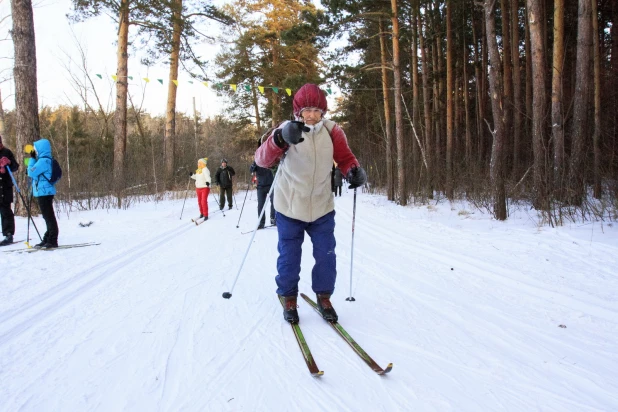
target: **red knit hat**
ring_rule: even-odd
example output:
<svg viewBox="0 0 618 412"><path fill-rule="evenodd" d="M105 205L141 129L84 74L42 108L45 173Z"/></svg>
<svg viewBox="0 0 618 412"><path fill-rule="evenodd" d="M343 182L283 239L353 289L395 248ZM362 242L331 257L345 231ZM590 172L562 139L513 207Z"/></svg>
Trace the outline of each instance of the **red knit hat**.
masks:
<svg viewBox="0 0 618 412"><path fill-rule="evenodd" d="M317 85L308 83L301 87L294 96L293 103L293 109L295 117L299 117L302 110L306 108L315 108L320 109L324 114L327 110L327 102L325 93Z"/></svg>

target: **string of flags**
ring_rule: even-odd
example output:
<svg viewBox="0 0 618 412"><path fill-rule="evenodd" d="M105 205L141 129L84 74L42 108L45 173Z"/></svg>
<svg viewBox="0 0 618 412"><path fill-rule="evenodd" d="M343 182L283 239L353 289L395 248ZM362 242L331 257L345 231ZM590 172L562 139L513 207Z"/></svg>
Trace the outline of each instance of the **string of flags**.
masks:
<svg viewBox="0 0 618 412"><path fill-rule="evenodd" d="M248 84L238 84L216 83L206 81L198 82L202 84L206 87L210 87L209 86L218 90L223 90L224 87L228 87L235 92L237 92L239 88L248 92L252 90L252 85ZM279 93L279 89L286 92L288 96L292 96L292 89L275 86L266 86L258 85L257 88L261 94L264 94L266 89L270 89L275 93ZM324 90L328 95L332 95L332 89L329 87ZM164 84L164 79L156 78L158 79L152 79L157 81L162 85ZM118 80L118 75L111 75L111 77L116 83ZM141 78L144 82L148 83L152 80L146 77ZM178 87L180 84L179 80L171 80ZM103 79L103 75L97 73L96 75L99 79ZM187 83L191 84L195 84L194 80L188 80ZM134 77L132 76L126 76L129 80L133 81Z"/></svg>

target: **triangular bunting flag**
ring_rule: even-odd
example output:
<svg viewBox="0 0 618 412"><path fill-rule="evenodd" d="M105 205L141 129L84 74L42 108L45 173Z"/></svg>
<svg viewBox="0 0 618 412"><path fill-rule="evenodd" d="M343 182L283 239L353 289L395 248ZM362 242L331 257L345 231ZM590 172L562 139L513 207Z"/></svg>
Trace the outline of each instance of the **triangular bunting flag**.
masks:
<svg viewBox="0 0 618 412"><path fill-rule="evenodd" d="M222 88L222 83L218 83L215 85L220 91Z"/></svg>
<svg viewBox="0 0 618 412"><path fill-rule="evenodd" d="M247 91L251 91L251 86L247 84L245 85L244 86L245 90Z"/></svg>
<svg viewBox="0 0 618 412"><path fill-rule="evenodd" d="M102 79L102 75L100 74L96 74L97 77L99 77L99 79Z"/></svg>
<svg viewBox="0 0 618 412"><path fill-rule="evenodd" d="M291 91L292 93L291 89L287 88L285 89L289 97L290 95L291 97Z"/></svg>
<svg viewBox="0 0 618 412"><path fill-rule="evenodd" d="M151 82L150 81L149 78L143 78L143 80L147 83Z"/></svg>
<svg viewBox="0 0 618 412"><path fill-rule="evenodd" d="M329 95L333 94L332 93L332 90L329 88L326 89L326 90Z"/></svg>
<svg viewBox="0 0 618 412"><path fill-rule="evenodd" d="M279 89L278 87L272 87L272 90L276 93L278 93Z"/></svg>
<svg viewBox="0 0 618 412"><path fill-rule="evenodd" d="M237 90L237 85L235 84L230 84L230 86L234 91L235 93Z"/></svg>
<svg viewBox="0 0 618 412"><path fill-rule="evenodd" d="M264 94L264 86L258 86L258 88L260 92L260 93Z"/></svg>
<svg viewBox="0 0 618 412"><path fill-rule="evenodd" d="M111 75L112 78L116 83L118 79L119 78L115 75Z"/></svg>
<svg viewBox="0 0 618 412"><path fill-rule="evenodd" d="M131 80L133 80L133 76L129 76L127 77Z"/></svg>
<svg viewBox="0 0 618 412"><path fill-rule="evenodd" d="M163 79L157 79L157 80L162 86L163 82Z"/></svg>
<svg viewBox="0 0 618 412"><path fill-rule="evenodd" d="M193 84L193 81L189 80L191 81L187 81L191 84Z"/></svg>
<svg viewBox="0 0 618 412"><path fill-rule="evenodd" d="M178 80L172 80L173 83L177 86L178 86Z"/></svg>
<svg viewBox="0 0 618 412"><path fill-rule="evenodd" d="M203 84L203 85L207 87L208 87L208 82L205 81L201 83Z"/></svg>

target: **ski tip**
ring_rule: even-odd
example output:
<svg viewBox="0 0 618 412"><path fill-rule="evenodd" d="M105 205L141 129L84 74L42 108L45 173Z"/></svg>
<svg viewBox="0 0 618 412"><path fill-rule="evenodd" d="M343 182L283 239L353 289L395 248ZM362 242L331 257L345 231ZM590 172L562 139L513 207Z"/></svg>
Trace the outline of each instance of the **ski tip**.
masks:
<svg viewBox="0 0 618 412"><path fill-rule="evenodd" d="M393 363L389 363L386 368L386 369L382 370L384 371L380 373L380 375L384 375L388 373L392 370L393 366Z"/></svg>
<svg viewBox="0 0 618 412"><path fill-rule="evenodd" d="M324 372L323 371L319 371L315 373L312 373L312 376L315 377L320 377L324 375Z"/></svg>

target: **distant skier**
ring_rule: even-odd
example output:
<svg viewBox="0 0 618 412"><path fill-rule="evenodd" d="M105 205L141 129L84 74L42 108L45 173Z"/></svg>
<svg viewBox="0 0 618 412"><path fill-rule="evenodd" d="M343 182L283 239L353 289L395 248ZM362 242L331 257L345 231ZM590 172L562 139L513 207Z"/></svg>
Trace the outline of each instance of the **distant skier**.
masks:
<svg viewBox="0 0 618 412"><path fill-rule="evenodd" d="M260 215L265 204L267 196L271 188L274 178L273 172L269 169L258 166L254 160L250 168L250 172L255 174L257 178L258 216ZM273 195L271 192L270 205L270 225L276 225L275 211L273 201ZM265 227L266 213L264 213L257 229L262 229ZM261 138L258 142L258 148L261 143Z"/></svg>
<svg viewBox="0 0 618 412"><path fill-rule="evenodd" d="M15 230L15 220L13 211L10 206L13 202L13 182L7 168L9 168L14 173L18 170L19 166L11 150L10 150L3 145L2 137L0 134L0 217L2 229L2 234L5 238L0 242L0 246L10 245L14 242L13 238Z"/></svg>
<svg viewBox="0 0 618 412"><path fill-rule="evenodd" d="M227 194L227 198L229 209L232 209L233 203L233 179L232 179L235 174L235 172L233 168L227 165L227 160L222 158L221 165L217 170L215 177L215 182L219 185L220 189L219 202L220 210L223 210L225 203L225 198Z"/></svg>
<svg viewBox="0 0 618 412"><path fill-rule="evenodd" d="M55 187L50 181L52 174L52 161L51 146L49 140L45 139L41 139L34 142L34 150L30 153L31 158L27 168L28 176L32 178L32 187L33 195L37 200L38 204L47 227L41 243L34 246L38 248L50 249L58 247L58 237L59 231L53 207L53 202L56 191Z"/></svg>
<svg viewBox="0 0 618 412"><path fill-rule="evenodd" d="M316 294L319 311L327 321L336 322L338 317L330 299L335 287L336 273L334 199L331 187L331 171L334 160L347 176L351 189L363 185L367 179L366 173L350 149L344 132L335 122L322 118L328 109L325 93L313 84L306 84L296 92L293 101L294 114L297 121L287 121L281 124L256 151L255 160L258 166L268 168L275 164L287 153L281 164L274 195L278 232L277 293L285 298L284 320L296 324L299 320L297 308L298 283L300 279L302 246L305 231L312 240L315 264L312 270L312 289Z"/></svg>
<svg viewBox="0 0 618 412"><path fill-rule="evenodd" d="M333 171L333 191L336 198L338 192L339 197L341 197L342 192L343 176L341 170L338 166L335 166L335 167Z"/></svg>
<svg viewBox="0 0 618 412"><path fill-rule="evenodd" d="M210 192L211 176L208 168L207 167L207 158L200 158L198 161L195 173L190 173L190 177L195 180L195 182L197 197L200 214L199 218L208 219L208 196Z"/></svg>

